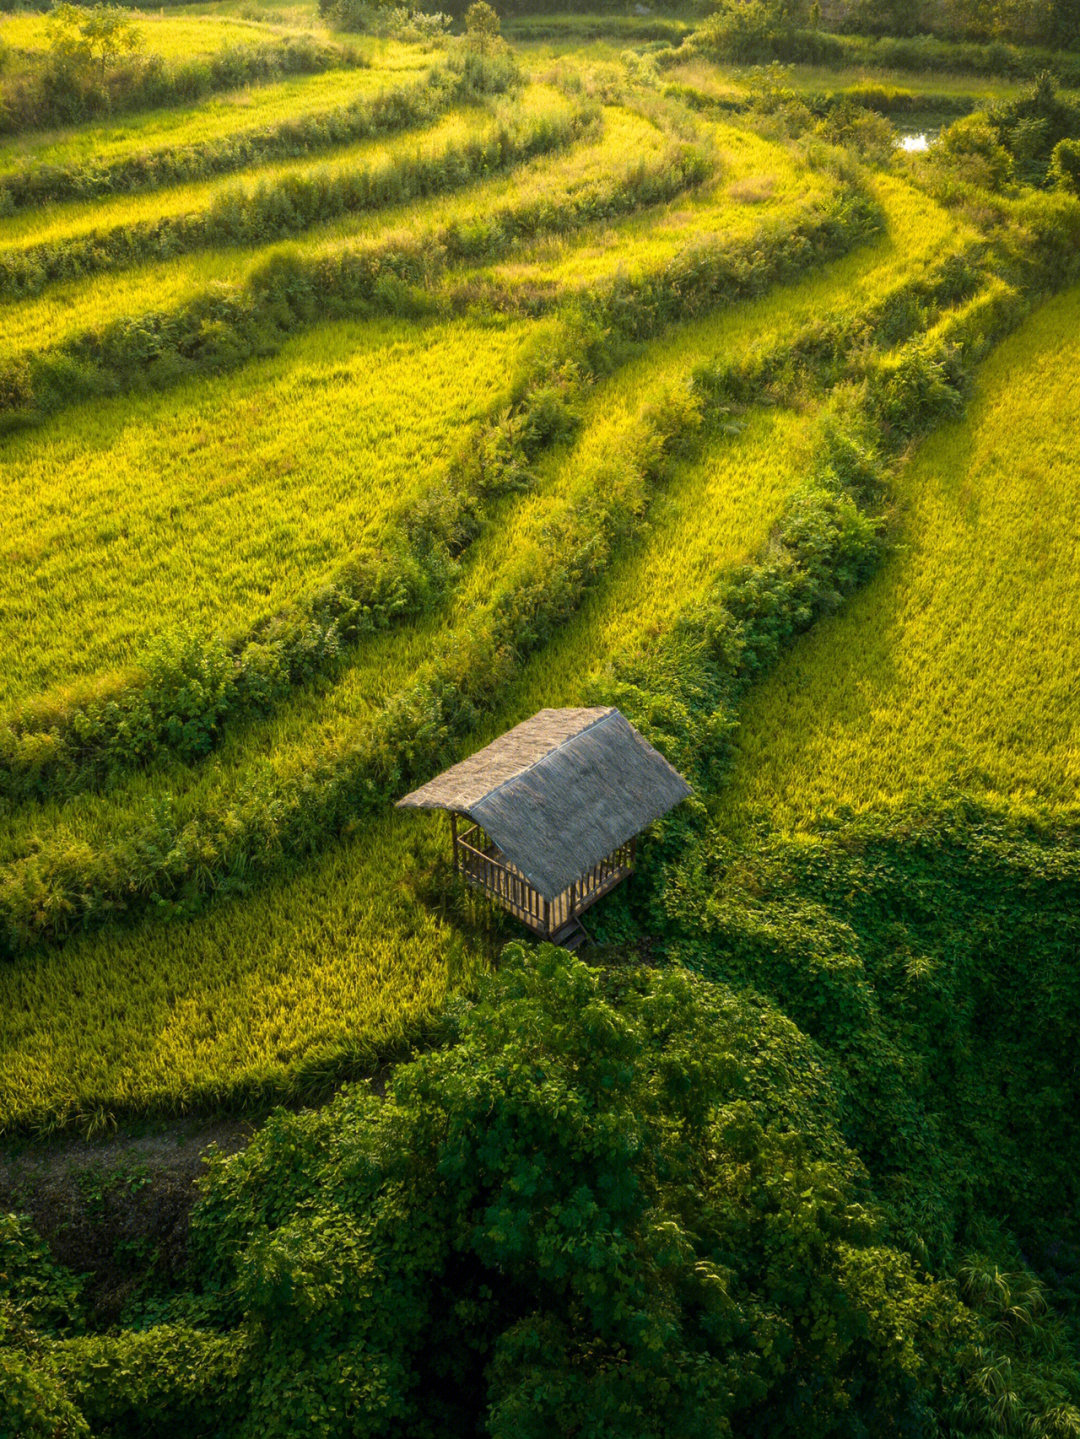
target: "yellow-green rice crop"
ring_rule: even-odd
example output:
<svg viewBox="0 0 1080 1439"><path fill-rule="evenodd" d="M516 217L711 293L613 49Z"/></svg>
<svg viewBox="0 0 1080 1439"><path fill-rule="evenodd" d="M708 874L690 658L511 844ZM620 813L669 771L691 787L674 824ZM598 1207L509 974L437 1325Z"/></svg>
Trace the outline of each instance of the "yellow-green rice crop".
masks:
<svg viewBox="0 0 1080 1439"><path fill-rule="evenodd" d="M1045 304L983 367L969 416L927 441L897 482L903 524L898 551L881 575L840 614L805 639L750 701L743 728L731 806L764 812L773 823L798 824L823 807L873 807L916 792L951 787L1047 804L1074 802L1080 793L1080 486L1076 464L1080 406L1074 381L1080 362L1080 290Z"/></svg>
<svg viewBox="0 0 1080 1439"><path fill-rule="evenodd" d="M634 162L612 160L617 146L631 143L646 162L662 154L668 137L648 121L618 106L604 110L604 132L597 141L580 143L565 154L539 157L513 171L453 194L353 216L319 228L284 246L220 249L140 266L130 271L55 285L40 295L0 307L0 356L57 346L68 336L99 328L118 318L177 307L217 284L241 284L251 272L277 251L313 257L344 245L420 236L453 224L464 224L513 201L548 204L556 214L567 198L630 170ZM531 87L509 113L526 124L530 114L569 115L570 103L546 86ZM370 152L404 155L417 144L411 137ZM480 125L487 112L476 115Z"/></svg>
<svg viewBox="0 0 1080 1439"><path fill-rule="evenodd" d="M778 81L781 86L803 96L855 93L862 89L876 92L903 91L917 98L926 97L928 111L935 97L945 97L957 103L969 102L973 108L999 100L1013 98L1024 90L1026 82L987 75L878 70L857 66L828 67L797 64L784 66ZM664 80L675 85L685 85L723 104L744 102L761 82L762 73L759 67L719 65L698 58L665 70Z"/></svg>
<svg viewBox="0 0 1080 1439"><path fill-rule="evenodd" d="M117 1107L177 1109L265 1090L268 1085L291 1090L299 1067L314 1080L340 1076L343 1063L369 1064L435 1014L451 990L468 981L480 962L424 902L423 875L438 855L438 826L417 827L399 814L366 829L299 875L282 877L262 887L257 897L241 898L183 926L150 922L128 931L77 942L44 963L20 963L0 968L0 1133L11 1123L92 1118Z"/></svg>
<svg viewBox="0 0 1080 1439"><path fill-rule="evenodd" d="M479 962L424 905L424 876L443 846L442 826L392 816L358 828L355 835L297 876L284 876L181 926L149 923L76 941L55 953L0 967L0 1126L81 1116L85 1122L116 1107L168 1107L267 1089L292 1090L300 1073L339 1074L344 1061L384 1050L430 1015L449 991L465 982ZM690 505L689 522L705 503L729 546L718 542L713 558L742 558L766 532L783 488L785 419L771 417L728 445L725 460L676 475L673 505ZM258 739L230 740L210 768L234 762L238 750L264 751L271 770L314 760L321 746L353 733L383 686L404 684L438 635L427 622L412 633L381 635L361 651L353 683L335 686L333 719L314 695L304 698L303 711L326 722L306 730L295 714L259 727ZM598 636L595 614L555 646L556 662L529 670L543 702L578 699L593 658L584 648ZM568 483L581 484L581 465L602 463L607 393L595 406L596 422L558 467ZM524 684L491 726L498 729L518 718ZM601 610L609 615L624 604L628 590L617 579ZM94 839L92 821L73 843ZM150 799L150 779L135 784Z"/></svg>
<svg viewBox="0 0 1080 1439"><path fill-rule="evenodd" d="M88 162L103 166L131 155L205 143L269 127L286 120L317 116L388 88L408 84L440 58L410 47L402 55L416 62L405 70L399 65L325 72L217 94L194 106L146 111L83 127L5 139L0 146L0 175L18 165L62 166Z"/></svg>
<svg viewBox="0 0 1080 1439"><path fill-rule="evenodd" d="M332 325L290 342L281 353L224 380L192 382L169 394L79 407L45 431L14 437L5 448L0 615L0 651L20 654L20 665L2 668L5 700L131 660L167 616L199 633L242 626L307 591L343 552L378 534L448 460L450 442L495 399L525 335L524 323L425 325L382 322Z"/></svg>
<svg viewBox="0 0 1080 1439"><path fill-rule="evenodd" d="M496 319L476 312L464 319L324 324L227 377L186 383L163 395L111 399L60 413L41 429L3 440L5 506L0 528L0 650L18 645L23 664L3 667L2 705L136 659L167 618L197 635L242 628L312 589L343 552L381 535L429 489L532 346L555 334L559 317ZM117 1108L170 1108L301 1088L402 1041L484 962L428 902L443 826L391 815L365 822L305 868L260 878L230 873L233 894L202 915L105 930L0 967L0 1126L83 1117ZM900 179L871 181L888 220L883 235L804 279L659 336L584 399L581 431L541 461L533 488L494 502L449 594L418 620L364 639L318 682L298 687L269 715L227 728L218 749L198 765L167 758L151 772L122 775L103 792L27 806L3 818L0 858L24 856L39 837L79 852L143 830L162 803L195 827L210 812L227 829L250 793L273 799L357 742L378 710L451 635L462 634L518 572L542 563L556 528L647 444L651 411L706 362L732 363L779 344L813 320L848 317L972 243L973 233ZM757 552L807 465L817 401L750 412L671 465L648 495L621 476L644 521L632 525L578 611L528 664L461 753L544 704L576 703L615 652L660 632L719 575ZM543 248L481 274L456 269L446 288L482 302L484 278L527 297L653 272L689 245L755 233L836 187L786 148L738 127L697 122L714 133L720 180L683 202ZM303 255L474 222L517 200L545 201L556 215L568 197L663 155L671 136L637 112L607 105L602 137L460 193L331 226L287 247ZM272 252L265 247L179 259L53 291L3 311L6 353L48 345L116 318L171 307L219 282L238 286ZM143 202L115 200L53 212L44 222L57 235L209 202L214 183ZM341 153L338 164L400 149L398 141ZM463 122L455 115L426 133L451 138ZM0 228L9 243L23 243L22 219ZM524 104L567 104L536 89Z"/></svg>
<svg viewBox="0 0 1080 1439"><path fill-rule="evenodd" d="M262 44L285 32L281 26L271 26L238 18L223 18L200 15L166 15L146 13L133 17L141 33L145 50L168 59L188 59L211 55L228 47ZM49 48L49 34L46 14L23 12L0 16L0 38L14 49L31 54L45 54Z"/></svg>
<svg viewBox="0 0 1080 1439"><path fill-rule="evenodd" d="M633 279L659 268L690 244L743 236L761 226L763 213L781 215L833 191L834 182L787 149L734 124L709 127L719 178L694 195L672 201L657 213L602 227L584 243L576 237L557 237L539 242L521 257L492 267L490 277L499 283L535 292L572 288L584 290L615 275Z"/></svg>
<svg viewBox="0 0 1080 1439"><path fill-rule="evenodd" d="M196 809L238 782L247 782L252 762L276 781L347 745L356 725L405 682L451 623L461 623L506 577L506 569L536 546L551 515L594 485L607 453L618 451L626 435L646 423L647 410L706 362L745 359L758 346L775 346L812 318L843 313L878 301L895 286L905 250L912 275L940 260L966 236L940 208L903 182L883 178L876 190L888 220L883 236L820 273L713 316L678 327L597 390L588 407L583 438L568 455L556 454L542 467L536 492L502 502L473 551L453 604L396 636L378 638L363 646L333 686L300 692L272 718L229 736L212 761L194 773L183 766L131 780L105 800L89 796L19 818L0 846L5 855L27 852L27 827L59 826L103 841L131 824L135 809L148 812L162 783ZM668 488L655 500L651 522L619 571L619 595L609 603L607 586L587 606L591 624L598 626L592 664L600 668L614 651L664 624L719 570L752 554L785 495L800 476L807 424L800 417L774 414L751 419L752 446L723 442L702 460L679 464ZM583 644L573 674L585 672Z"/></svg>
<svg viewBox="0 0 1080 1439"><path fill-rule="evenodd" d="M0 253L105 232L124 226L204 212L225 196L242 195L291 177L332 178L357 169L377 171L407 158L436 156L472 139L482 140L498 126L518 117L525 121L540 112L539 96L528 95L521 105L502 105L490 111L456 110L421 128L388 139L368 140L336 150L330 159L317 159L307 156L250 167L244 171L146 193L110 196L47 206L35 213L18 213L0 220Z"/></svg>

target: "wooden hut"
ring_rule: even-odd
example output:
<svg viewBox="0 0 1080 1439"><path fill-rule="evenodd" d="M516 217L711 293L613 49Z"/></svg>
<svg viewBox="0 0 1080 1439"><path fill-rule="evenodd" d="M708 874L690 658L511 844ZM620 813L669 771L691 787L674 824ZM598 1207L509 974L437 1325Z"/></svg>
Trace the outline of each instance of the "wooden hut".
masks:
<svg viewBox="0 0 1080 1439"><path fill-rule="evenodd" d="M539 936L574 949L584 936L580 915L633 871L636 836L692 792L677 771L613 708L545 709L397 802L399 808L440 809L450 813L454 870L505 908Z"/></svg>

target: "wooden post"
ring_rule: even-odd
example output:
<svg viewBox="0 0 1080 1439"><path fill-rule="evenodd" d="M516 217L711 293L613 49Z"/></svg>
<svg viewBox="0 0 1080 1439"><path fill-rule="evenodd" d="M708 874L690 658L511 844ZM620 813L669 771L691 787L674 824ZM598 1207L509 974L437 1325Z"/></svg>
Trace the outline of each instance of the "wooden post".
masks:
<svg viewBox="0 0 1080 1439"><path fill-rule="evenodd" d="M451 812L450 818L452 845L452 863L455 876L458 871L457 817L456 813Z"/></svg>

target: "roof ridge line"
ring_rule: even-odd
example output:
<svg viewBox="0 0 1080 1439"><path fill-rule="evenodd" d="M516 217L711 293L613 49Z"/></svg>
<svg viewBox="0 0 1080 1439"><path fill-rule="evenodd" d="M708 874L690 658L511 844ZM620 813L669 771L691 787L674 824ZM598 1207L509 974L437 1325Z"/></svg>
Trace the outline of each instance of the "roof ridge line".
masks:
<svg viewBox="0 0 1080 1439"><path fill-rule="evenodd" d="M525 774L569 743L607 719L611 714L619 712L612 706L603 707L603 712L588 724L571 734L540 756L502 781L484 794L476 803L485 802L507 785L519 779Z"/></svg>

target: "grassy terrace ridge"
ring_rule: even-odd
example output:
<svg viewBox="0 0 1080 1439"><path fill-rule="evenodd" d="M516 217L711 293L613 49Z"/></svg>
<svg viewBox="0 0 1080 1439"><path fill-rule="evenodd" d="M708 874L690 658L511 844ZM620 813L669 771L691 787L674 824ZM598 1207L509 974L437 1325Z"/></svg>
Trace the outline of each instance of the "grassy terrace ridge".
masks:
<svg viewBox="0 0 1080 1439"><path fill-rule="evenodd" d="M927 441L896 494L907 538L897 555L849 608L802 642L751 700L740 734L731 806L791 827L807 823L820 811L881 809L915 794L959 791L1054 813L1073 814L1080 799L1080 588L1076 530L1067 522L1080 501L1073 440L1080 417L1073 377L1080 359L1080 289L1047 301L985 364L970 414Z"/></svg>
<svg viewBox="0 0 1080 1439"><path fill-rule="evenodd" d="M605 171L598 163L601 141L573 147L567 155L539 156L510 176L481 175L467 193L383 206L312 226L287 243L223 245L204 254L145 260L119 272L50 286L45 292L4 306L6 326L0 341L0 361L77 343L80 336L92 337L126 321L141 322L146 316L197 302L199 298L243 288L275 253L283 253L314 264L377 243L407 248L451 228L464 233L480 202L490 204L493 213L511 213L514 200L552 200L576 182L583 190L599 181ZM586 132L590 113L540 85L526 92L520 112L527 121L531 112L539 130L546 116L543 103L530 112L530 96L549 96L546 112L568 142L575 138L575 126ZM656 126L639 120L634 138L642 147L647 163L661 153ZM424 142L406 137L380 153L404 165ZM487 117L487 110L473 111L474 131Z"/></svg>
<svg viewBox="0 0 1080 1439"><path fill-rule="evenodd" d="M606 143L633 140L638 158L631 164L624 182L638 182L641 165L655 136L655 159L664 161L664 135L631 115L612 111L607 118L607 139L586 143L563 159L534 162L515 178L496 183L495 192L512 200L519 187L522 204L539 213L546 213L548 205L562 193L573 193L575 204L594 193L601 200L604 191L594 186L615 184L615 199L625 178L610 164ZM181 437L192 426L203 432L207 422L203 412L207 391L204 383L195 382L179 393L177 401L163 406L161 401L125 399L98 410L95 426L104 426L100 450L102 482L114 487L117 481L117 461L123 457L111 438L119 424L132 451L132 464L142 467L134 458L143 432L146 443L162 458L152 465L162 475L162 494L167 493L169 473L175 468L178 481L188 470L182 458L188 447ZM34 477L42 464L52 467L72 445L85 445L85 417L74 415L67 422L58 417L44 429L6 440L5 454L13 495L25 494L25 503L12 513L13 524L8 529L12 556L18 553L14 537L21 531L31 545L34 533L41 537L42 506L50 504L48 493ZM93 649L95 633L98 646L109 643L109 632L100 628L105 615L99 615L88 627L78 645L72 645L69 638L63 642L77 667L66 674L58 666L62 652L53 650L55 658L40 665L36 685L32 679L22 695L66 679L83 669L122 662L133 646L130 638L111 649ZM657 245L655 263L659 269L680 246L694 243L697 211L693 203L688 211L683 201L674 201L669 208L678 223L672 228L672 237ZM741 205L706 197L702 202L701 214L711 225L726 204L736 239L740 242L746 228ZM465 196L451 203L441 202L430 212L442 219L444 228L454 225L457 215L465 217L476 200ZM213 390L220 415L213 432L226 432L232 412L226 402L231 388ZM219 587L207 587L203 601L222 623L221 607L228 594ZM775 168L791 165L783 149L765 147L750 154L755 164L765 153ZM289 355L276 362L262 361L261 372L267 379L272 373L289 374ZM114 589L103 571L100 585L93 583L93 575L80 570L102 599ZM159 547L155 546L154 570L160 582L169 583ZM287 595L280 590L263 602L266 613L271 613ZM234 612L238 616L249 613L251 599L239 594ZM751 207L750 232L766 218L759 207ZM83 483L88 518L93 512L93 490ZM789 202L777 207L777 215L793 217L798 213ZM117 555L107 546L101 553L107 568L116 562ZM138 625L138 616L147 612L144 604L132 611L131 622ZM130 421L145 413L145 424L132 426ZM53 553L63 565L63 545ZM172 450L178 457L171 466L166 456ZM184 600L176 593L171 603L183 606ZM111 501L107 507L115 524L115 506ZM115 623L121 615L110 600ZM246 381L240 380L238 394L243 394ZM36 566L38 561L29 555L25 562ZM421 222L426 214L423 206L418 211ZM189 622L196 619L197 611L191 611ZM298 454L297 461L302 474L303 462ZM25 517L16 522L16 512ZM318 524L315 515L308 524ZM313 257L321 263L317 249ZM287 487L296 481L282 481ZM221 395L227 396L223 409ZM150 494L143 498L153 504ZM25 476L25 489L19 478ZM281 438L273 442L280 448ZM255 577L253 584L263 583Z"/></svg>
<svg viewBox="0 0 1080 1439"><path fill-rule="evenodd" d="M271 83L215 98L209 105L142 113L87 134L83 130L35 135L0 149L0 196L5 210L83 195L131 191L244 168L254 160L319 151L434 112L439 108L440 56L416 47L400 47L378 58L380 64ZM442 89L449 93L453 83L446 79Z"/></svg>
<svg viewBox="0 0 1080 1439"><path fill-rule="evenodd" d="M35 241L14 251L0 249L0 297L37 293L57 281L128 267L149 259L287 238L343 217L458 189L550 148L568 133L556 96L537 85L519 102L502 105L485 125L485 116L456 110L434 124L394 141L348 147L320 165L307 162L258 167L243 177L171 191L156 214L146 197L110 205L66 207L67 213L30 232Z"/></svg>

